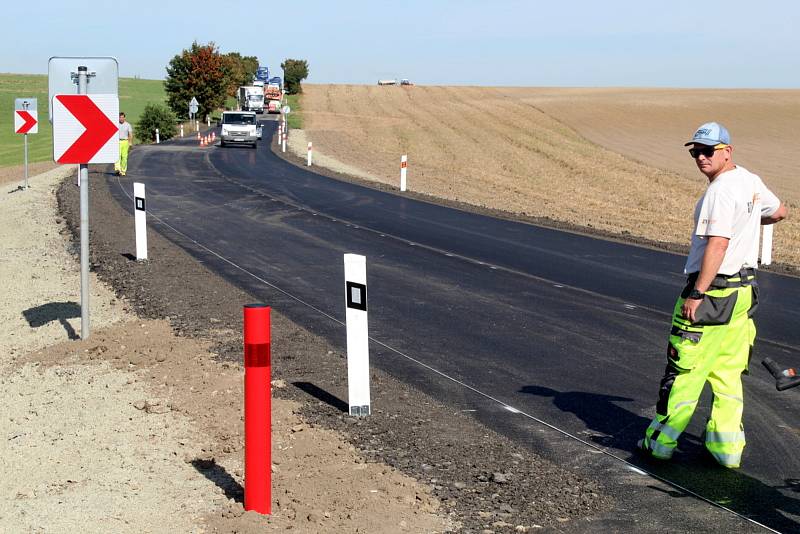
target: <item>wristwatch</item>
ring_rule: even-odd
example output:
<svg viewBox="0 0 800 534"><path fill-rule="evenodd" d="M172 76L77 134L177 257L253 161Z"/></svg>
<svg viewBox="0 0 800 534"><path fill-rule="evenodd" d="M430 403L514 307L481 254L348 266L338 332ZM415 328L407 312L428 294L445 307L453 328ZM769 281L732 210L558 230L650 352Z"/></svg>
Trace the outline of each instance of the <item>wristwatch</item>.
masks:
<svg viewBox="0 0 800 534"><path fill-rule="evenodd" d="M687 299L700 300L704 299L705 293L700 291L695 288L693 288L690 292L687 297Z"/></svg>

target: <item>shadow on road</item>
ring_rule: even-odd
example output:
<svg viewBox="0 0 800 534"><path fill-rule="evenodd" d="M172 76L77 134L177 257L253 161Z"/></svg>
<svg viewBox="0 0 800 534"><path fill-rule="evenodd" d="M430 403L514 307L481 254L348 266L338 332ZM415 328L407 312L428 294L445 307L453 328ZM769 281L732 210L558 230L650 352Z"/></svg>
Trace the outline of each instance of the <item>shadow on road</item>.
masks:
<svg viewBox="0 0 800 534"><path fill-rule="evenodd" d="M69 324L68 319L81 317L81 308L79 304L74 302L53 302L27 309L22 312L23 316L31 327L36 328L41 327L53 321L59 321L66 331L70 340L75 340L80 339L73 327Z"/></svg>
<svg viewBox="0 0 800 534"><path fill-rule="evenodd" d="M631 454L626 460L662 478L700 495L709 500L780 532L800 532L800 500L794 497L800 492L800 479L786 478L782 486L772 487L739 470L720 467L706 450L701 439L685 432L679 440L679 446L671 461L660 461ZM633 402L632 398L576 391L560 392L548 387L528 385L521 388L520 392L543 397L552 397L554 405L562 411L574 414L586 425L587 429L600 435L592 435L591 440L599 445L624 451L632 451L638 439L642 437L651 420L618 406L618 402ZM674 498L695 498L680 490L668 490L664 495Z"/></svg>

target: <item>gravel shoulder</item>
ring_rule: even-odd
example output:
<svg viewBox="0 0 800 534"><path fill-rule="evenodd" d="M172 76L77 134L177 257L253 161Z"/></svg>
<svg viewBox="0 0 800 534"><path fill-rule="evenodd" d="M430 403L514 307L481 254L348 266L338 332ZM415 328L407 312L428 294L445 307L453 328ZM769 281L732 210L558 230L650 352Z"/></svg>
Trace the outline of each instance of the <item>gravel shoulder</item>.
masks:
<svg viewBox="0 0 800 534"><path fill-rule="evenodd" d="M79 272L70 221L58 214L56 191L78 193L71 176L75 169L60 167L32 179L28 191L13 190L0 198L0 279L4 281L0 317L8 327L0 337L0 382L5 409L0 454L0 532L257 532L292 529L298 532L442 532L457 528L457 522L445 514L429 488L397 470L368 459L337 432L306 421L303 404L290 398L276 398L273 403L273 515L268 518L242 509L242 368L233 361L220 361L212 339L229 339L231 347L241 344L240 336L222 326L204 338L175 335L176 326L185 332L188 324L175 315L175 326L168 318L143 318L140 292L129 299L102 282L96 250L92 261L91 298L92 333L88 340L80 340ZM92 202L92 239L101 242L104 211L95 198ZM195 326L208 332L213 313ZM110 254L127 260L124 246ZM275 390L288 389L284 381L276 380ZM123 231L119 240L124 243L133 236ZM167 258L167 270L177 266ZM102 175L91 174L95 183Z"/></svg>

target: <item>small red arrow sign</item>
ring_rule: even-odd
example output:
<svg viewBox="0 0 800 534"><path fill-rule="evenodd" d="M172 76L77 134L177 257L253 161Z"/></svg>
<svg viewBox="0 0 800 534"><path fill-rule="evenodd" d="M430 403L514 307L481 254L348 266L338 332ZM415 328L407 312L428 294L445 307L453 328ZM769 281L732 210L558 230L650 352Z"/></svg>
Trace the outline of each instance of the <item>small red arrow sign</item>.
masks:
<svg viewBox="0 0 800 534"><path fill-rule="evenodd" d="M88 95L56 95L55 97L81 124L86 129L81 135L58 159L57 163L89 163L95 155L109 140L112 136L118 133L118 128L92 100Z"/></svg>
<svg viewBox="0 0 800 534"><path fill-rule="evenodd" d="M16 133L23 134L27 133L37 124L37 120L27 111L21 110L17 110L16 113L24 122L21 127L16 130Z"/></svg>

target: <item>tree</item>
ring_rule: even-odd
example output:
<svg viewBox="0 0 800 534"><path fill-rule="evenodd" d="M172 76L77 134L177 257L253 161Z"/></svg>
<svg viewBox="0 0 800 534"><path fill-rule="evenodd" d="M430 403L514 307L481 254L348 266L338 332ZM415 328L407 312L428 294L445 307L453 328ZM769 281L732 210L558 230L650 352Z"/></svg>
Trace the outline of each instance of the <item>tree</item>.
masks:
<svg viewBox="0 0 800 534"><path fill-rule="evenodd" d="M302 89L301 82L308 77L308 65L306 60L287 59L281 64L284 74L284 86L288 94L295 94L302 93Z"/></svg>
<svg viewBox="0 0 800 534"><path fill-rule="evenodd" d="M227 96L236 96L238 87L242 86L251 85L258 67L258 58L255 56L242 56L237 52L231 52L222 56L223 58L223 68L225 72L227 82L226 92Z"/></svg>
<svg viewBox="0 0 800 534"><path fill-rule="evenodd" d="M223 105L228 82L224 65L224 61L213 42L206 45L200 45L195 41L189 50L184 49L181 54L175 55L166 68L167 76L165 83L165 89L169 106L178 117L187 117L189 103L192 97L196 97L199 104L199 117L203 117Z"/></svg>
<svg viewBox="0 0 800 534"><path fill-rule="evenodd" d="M136 127L136 136L144 141L151 142L155 141L155 130L159 129L159 136L161 140L166 140L176 136L176 126L177 118L173 112L165 105L160 103L156 104L148 103L145 107Z"/></svg>

